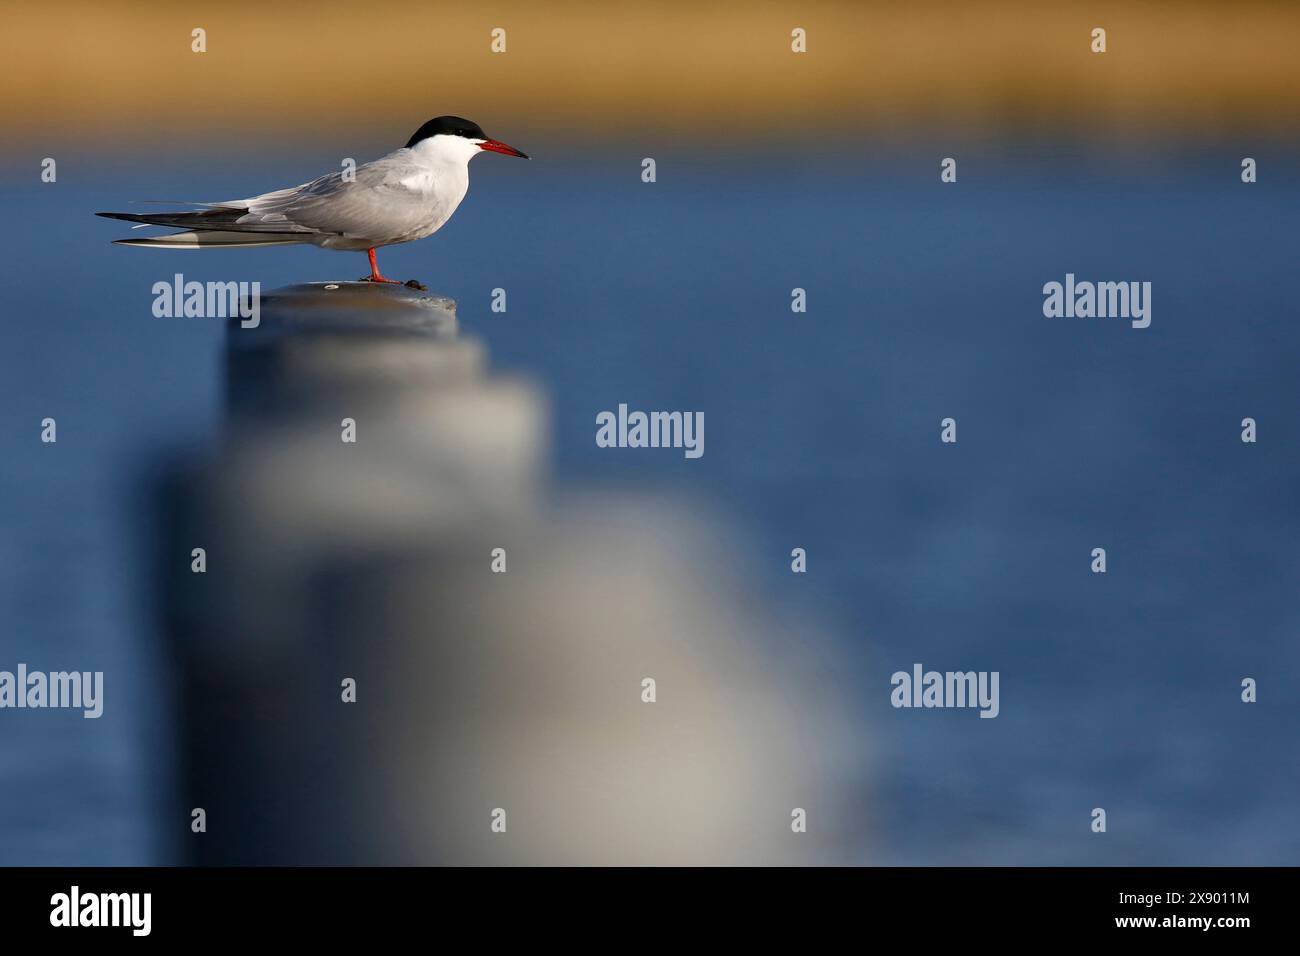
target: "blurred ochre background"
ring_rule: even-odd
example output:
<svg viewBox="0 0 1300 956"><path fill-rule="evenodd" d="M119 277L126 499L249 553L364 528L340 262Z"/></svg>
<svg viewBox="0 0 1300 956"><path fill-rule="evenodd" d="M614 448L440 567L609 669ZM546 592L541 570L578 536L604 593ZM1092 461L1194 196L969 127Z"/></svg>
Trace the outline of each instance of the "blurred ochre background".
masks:
<svg viewBox="0 0 1300 956"><path fill-rule="evenodd" d="M446 3L411 0L300 3L53 0L6 9L0 54L9 136L25 142L88 137L111 144L125 139L223 138L290 128L299 136L331 138L340 124L388 135L440 112L468 115L493 130L553 135L587 141L662 131L689 131L718 140L734 134L772 138L931 128L1029 129L1061 134L1158 135L1266 129L1288 136L1300 121L1300 4L1280 2L967 2L942 0L878 3L824 2L516 2ZM1099 25L1108 31L1108 53L1090 53L1090 31ZM808 54L790 52L790 30L808 30ZM507 53L490 53L490 30L507 29ZM207 53L190 52L192 28L207 30Z"/></svg>

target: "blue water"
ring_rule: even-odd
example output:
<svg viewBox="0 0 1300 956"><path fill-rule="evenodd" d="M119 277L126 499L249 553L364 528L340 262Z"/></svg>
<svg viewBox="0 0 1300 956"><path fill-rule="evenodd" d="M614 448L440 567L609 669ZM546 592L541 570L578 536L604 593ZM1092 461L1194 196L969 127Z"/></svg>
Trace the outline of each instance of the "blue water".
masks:
<svg viewBox="0 0 1300 956"><path fill-rule="evenodd" d="M495 365L540 381L553 398L556 480L695 496L720 508L757 541L768 599L813 609L832 625L846 670L860 675L868 774L864 863L1293 864L1299 862L1300 500L1300 331L1293 292L1296 155L1256 148L1262 181L1239 183L1239 148L1117 154L1033 143L962 154L957 185L940 185L937 160L952 149L844 143L820 158L771 152L658 153L658 183L640 182L641 146L585 156L526 143L535 160L477 159L471 198L432 240L381 251L381 266L458 299L463 328L486 339ZM159 858L158 799L170 781L165 700L156 690L141 532L141 470L161 446L203 442L218 423L220 322L153 318L151 284L171 276L279 284L363 275L364 256L299 249L158 253L109 246L126 228L89 215L136 198L221 199L307 179L338 160L319 148L293 157L166 157L162 173L130 157L67 157L54 185L39 182L39 155L6 169L0 193L10 223L0 284L6 327L0 381L0 665L107 671L106 716L95 722L64 712L0 712L0 863L140 864ZM939 670L999 670L1002 715L892 709L888 676L917 662ZM596 448L595 413L618 406L705 412L706 455ZM1118 320L1045 319L1040 288L1070 271L1082 279L1151 281L1153 324L1143 331ZM809 574L789 574L790 548L808 549ZM1089 573L1092 548L1107 548L1108 574ZM1240 442L1241 418L1258 419L1259 443ZM1089 832L1091 808L1107 808L1108 833ZM41 444L39 422L57 418L59 443ZM1240 680L1258 680L1259 703L1240 702ZM939 442L942 418L958 420L958 443ZM790 312L793 287L807 289L808 313ZM494 287L507 289L508 312L488 310Z"/></svg>

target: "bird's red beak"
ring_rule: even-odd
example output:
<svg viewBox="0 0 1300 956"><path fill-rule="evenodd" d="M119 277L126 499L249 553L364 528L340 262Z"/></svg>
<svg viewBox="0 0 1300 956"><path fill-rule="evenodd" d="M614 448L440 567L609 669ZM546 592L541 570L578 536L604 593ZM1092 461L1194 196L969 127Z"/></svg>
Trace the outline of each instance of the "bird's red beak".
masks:
<svg viewBox="0 0 1300 956"><path fill-rule="evenodd" d="M488 139L479 144L481 149L527 159L527 154L504 143L493 139Z"/></svg>

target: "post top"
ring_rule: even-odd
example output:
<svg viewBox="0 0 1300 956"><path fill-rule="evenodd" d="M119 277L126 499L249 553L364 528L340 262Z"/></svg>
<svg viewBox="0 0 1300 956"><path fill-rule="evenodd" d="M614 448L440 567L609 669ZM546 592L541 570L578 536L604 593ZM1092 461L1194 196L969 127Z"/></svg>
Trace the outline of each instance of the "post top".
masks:
<svg viewBox="0 0 1300 956"><path fill-rule="evenodd" d="M454 337L457 329L456 304L453 299L401 285L363 281L302 283L273 290L260 297L260 322L257 328L242 328L237 320L227 326L231 347L260 347L269 341L289 336L320 334L341 335L354 334L383 335L390 334L442 338Z"/></svg>

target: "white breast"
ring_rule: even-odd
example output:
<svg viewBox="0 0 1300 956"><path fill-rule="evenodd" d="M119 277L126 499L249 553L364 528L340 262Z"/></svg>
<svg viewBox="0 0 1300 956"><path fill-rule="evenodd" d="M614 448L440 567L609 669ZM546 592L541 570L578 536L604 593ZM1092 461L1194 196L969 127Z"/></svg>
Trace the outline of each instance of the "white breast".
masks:
<svg viewBox="0 0 1300 956"><path fill-rule="evenodd" d="M467 194L469 183L468 167L470 159L479 152L478 146L462 137L436 136L422 142L409 151L420 167L401 179L401 186L426 199L427 219L404 240L424 238L435 232L447 222Z"/></svg>

